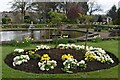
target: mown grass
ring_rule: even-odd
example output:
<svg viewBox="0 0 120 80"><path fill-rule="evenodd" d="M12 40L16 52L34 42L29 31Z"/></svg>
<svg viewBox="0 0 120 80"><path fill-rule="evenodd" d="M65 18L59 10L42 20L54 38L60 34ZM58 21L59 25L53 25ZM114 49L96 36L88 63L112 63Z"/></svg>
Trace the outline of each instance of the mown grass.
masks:
<svg viewBox="0 0 120 80"><path fill-rule="evenodd" d="M1 59L2 57L2 78L118 78L118 69L119 65L116 66L109 69L101 70L90 72L82 72L74 74L37 74L25 72L17 70L15 70L7 66L4 62L4 60L6 56L7 55L15 49L17 47L5 46L0 46L1 49L2 47L2 51L1 52L2 56L0 56ZM95 43L93 42L88 42L88 45L91 46L99 47L103 48L103 49L108 51L111 52L118 57L118 40L110 40L106 41L103 41ZM39 44L32 44L31 46L27 47L23 48L25 49L29 49L34 48ZM75 44L79 44L81 45L85 43L83 42L78 42ZM49 45L54 46L54 45L49 44Z"/></svg>

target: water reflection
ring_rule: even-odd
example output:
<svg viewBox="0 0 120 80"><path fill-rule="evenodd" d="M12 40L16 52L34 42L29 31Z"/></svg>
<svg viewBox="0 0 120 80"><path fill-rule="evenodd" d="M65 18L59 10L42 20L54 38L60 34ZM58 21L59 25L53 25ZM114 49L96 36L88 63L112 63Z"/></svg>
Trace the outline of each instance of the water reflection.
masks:
<svg viewBox="0 0 120 80"><path fill-rule="evenodd" d="M34 32L28 31L2 31L0 32L1 36L0 34L0 40L3 41L19 40L23 40L25 37L33 35L32 38L33 36L34 40L47 39L53 38L50 36L59 35L56 30L41 30L39 31L32 31ZM73 31L62 31L62 34L65 35L69 35L69 38L74 38L79 37L85 35L81 32Z"/></svg>

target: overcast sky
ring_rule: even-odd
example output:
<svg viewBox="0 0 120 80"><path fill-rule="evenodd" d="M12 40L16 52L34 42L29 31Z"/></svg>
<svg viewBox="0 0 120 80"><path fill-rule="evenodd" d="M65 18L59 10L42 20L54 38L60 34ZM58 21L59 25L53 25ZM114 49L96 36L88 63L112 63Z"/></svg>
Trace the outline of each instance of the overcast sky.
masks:
<svg viewBox="0 0 120 80"><path fill-rule="evenodd" d="M96 14L103 14L108 10L114 5L116 5L118 8L118 3L120 0L95 0L100 6L101 4L101 8L104 10L100 12L96 12ZM11 5L8 3L14 1L12 0L0 0L0 12L5 11L10 11L11 10L10 7ZM91 1L92 0L90 0L90 1Z"/></svg>

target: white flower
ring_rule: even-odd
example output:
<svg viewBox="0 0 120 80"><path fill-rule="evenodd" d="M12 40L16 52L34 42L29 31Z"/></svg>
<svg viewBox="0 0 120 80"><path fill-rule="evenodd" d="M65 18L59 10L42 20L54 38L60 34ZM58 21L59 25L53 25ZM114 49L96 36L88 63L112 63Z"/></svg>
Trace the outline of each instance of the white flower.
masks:
<svg viewBox="0 0 120 80"><path fill-rule="evenodd" d="M38 66L41 68L39 69L44 71L45 70L49 71L47 70L53 69L57 66L57 62L53 60L49 60L51 61L44 61L41 63L42 62L38 62ZM46 66L51 66L48 68L46 68Z"/></svg>
<svg viewBox="0 0 120 80"><path fill-rule="evenodd" d="M38 62L38 63L39 68L42 64L41 62Z"/></svg>
<svg viewBox="0 0 120 80"><path fill-rule="evenodd" d="M29 62L26 60L22 60L22 62Z"/></svg>
<svg viewBox="0 0 120 80"><path fill-rule="evenodd" d="M45 69L48 71L50 69Z"/></svg>
<svg viewBox="0 0 120 80"><path fill-rule="evenodd" d="M115 63L114 62L111 58L111 63Z"/></svg>
<svg viewBox="0 0 120 80"><path fill-rule="evenodd" d="M44 66L40 67L40 70L44 71L46 69L43 67Z"/></svg>
<svg viewBox="0 0 120 80"><path fill-rule="evenodd" d="M20 52L18 53L24 52L24 49L15 49L14 52Z"/></svg>
<svg viewBox="0 0 120 80"><path fill-rule="evenodd" d="M40 49L50 49L50 46L44 45L39 45L41 46L37 46L35 47L39 50Z"/></svg>
<svg viewBox="0 0 120 80"><path fill-rule="evenodd" d="M15 61L19 59L21 57L17 56L14 58L13 57L13 61Z"/></svg>
<svg viewBox="0 0 120 80"><path fill-rule="evenodd" d="M23 63L24 62L28 62L28 60L30 60L29 56L27 55L19 55L21 56L17 56L14 58L13 59L14 63L13 61L13 66L19 65Z"/></svg>
<svg viewBox="0 0 120 80"><path fill-rule="evenodd" d="M54 69L54 66L51 66L51 69Z"/></svg>
<svg viewBox="0 0 120 80"><path fill-rule="evenodd" d="M85 62L86 61L82 60L78 63L83 64L85 64Z"/></svg>
<svg viewBox="0 0 120 80"><path fill-rule="evenodd" d="M70 65L68 65L67 67L69 70L70 66Z"/></svg>
<svg viewBox="0 0 120 80"><path fill-rule="evenodd" d="M16 62L13 62L13 66L16 66L15 63Z"/></svg>
<svg viewBox="0 0 120 80"><path fill-rule="evenodd" d="M22 64L22 61L18 61L14 64L18 65Z"/></svg>
<svg viewBox="0 0 120 80"><path fill-rule="evenodd" d="M94 48L92 46L88 49L90 50L93 50Z"/></svg>

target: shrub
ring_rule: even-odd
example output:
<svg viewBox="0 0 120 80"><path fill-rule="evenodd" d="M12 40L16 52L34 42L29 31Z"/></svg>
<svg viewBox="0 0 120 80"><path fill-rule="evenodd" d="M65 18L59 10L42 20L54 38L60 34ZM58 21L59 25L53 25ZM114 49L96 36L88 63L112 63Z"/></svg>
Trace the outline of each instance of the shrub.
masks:
<svg viewBox="0 0 120 80"><path fill-rule="evenodd" d="M18 41L15 40L11 41L10 44L12 46L19 47L22 48L20 47L25 47L30 46L31 42L31 40L34 40L30 37L26 37L25 39L21 41L17 40Z"/></svg>

